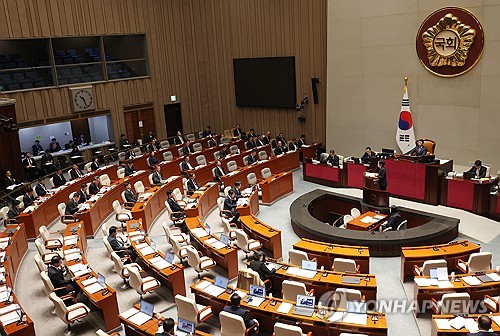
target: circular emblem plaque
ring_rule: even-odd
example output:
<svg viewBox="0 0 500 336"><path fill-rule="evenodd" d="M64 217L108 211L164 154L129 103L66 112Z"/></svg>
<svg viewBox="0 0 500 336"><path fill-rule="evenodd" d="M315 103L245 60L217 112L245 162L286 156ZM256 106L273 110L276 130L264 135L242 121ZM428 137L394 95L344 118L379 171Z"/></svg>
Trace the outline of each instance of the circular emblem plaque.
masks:
<svg viewBox="0 0 500 336"><path fill-rule="evenodd" d="M474 67L482 56L484 45L484 33L481 25L477 18L470 12L465 9L456 7L446 7L436 11L427 17L420 27L416 39L416 50L419 58L424 67L433 74L443 77L453 77L461 75L465 73Z"/></svg>

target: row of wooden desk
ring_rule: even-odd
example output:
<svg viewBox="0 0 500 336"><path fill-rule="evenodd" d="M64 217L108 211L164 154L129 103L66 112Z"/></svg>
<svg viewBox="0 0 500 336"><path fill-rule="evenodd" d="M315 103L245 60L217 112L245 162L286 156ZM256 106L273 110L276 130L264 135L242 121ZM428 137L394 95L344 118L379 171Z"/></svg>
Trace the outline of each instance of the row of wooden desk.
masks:
<svg viewBox="0 0 500 336"><path fill-rule="evenodd" d="M438 320L453 320L457 316L449 315L432 315L432 327L431 331L433 336L464 336L469 335L470 331L464 327L458 330L453 329L440 329L438 325ZM500 336L500 313L496 313L488 315L492 320L492 325L491 330ZM472 318L477 324L478 318L483 314L468 314L463 318Z"/></svg>

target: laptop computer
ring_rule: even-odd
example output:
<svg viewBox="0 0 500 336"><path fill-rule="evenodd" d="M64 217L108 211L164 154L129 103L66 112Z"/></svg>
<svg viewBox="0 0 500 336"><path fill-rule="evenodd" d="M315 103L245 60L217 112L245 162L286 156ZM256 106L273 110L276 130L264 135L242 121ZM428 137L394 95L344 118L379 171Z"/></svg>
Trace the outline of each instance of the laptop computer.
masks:
<svg viewBox="0 0 500 336"><path fill-rule="evenodd" d="M302 266L301 268L305 270L315 271L316 273L317 269L317 262L315 261L302 260Z"/></svg>
<svg viewBox="0 0 500 336"><path fill-rule="evenodd" d="M165 259L168 263L173 264L174 262L174 255L172 253L168 252L166 252Z"/></svg>
<svg viewBox="0 0 500 336"><path fill-rule="evenodd" d="M437 268L431 268L429 272L430 272L430 278L432 279L436 279L440 281L444 281L448 280L448 272L447 267L441 267Z"/></svg>
<svg viewBox="0 0 500 336"><path fill-rule="evenodd" d="M208 223L206 224L205 225L205 230L209 236L211 233L211 227Z"/></svg>
<svg viewBox="0 0 500 336"><path fill-rule="evenodd" d="M104 288L106 289L107 288L106 283L106 279L102 274L98 273L97 282L98 283Z"/></svg>
<svg viewBox="0 0 500 336"><path fill-rule="evenodd" d="M475 178L475 174L468 172L464 172L463 174L463 178L469 180Z"/></svg>
<svg viewBox="0 0 500 336"><path fill-rule="evenodd" d="M310 317L312 316L314 312L315 302L315 296L297 295L296 304L296 305L293 311L293 314L298 315Z"/></svg>
<svg viewBox="0 0 500 336"><path fill-rule="evenodd" d="M354 157L351 158L351 159L355 164L359 164L360 162L360 158Z"/></svg>
<svg viewBox="0 0 500 336"><path fill-rule="evenodd" d="M151 318L153 318L154 310L154 305L147 302L148 301L141 300L140 303L140 312L150 317Z"/></svg>
<svg viewBox="0 0 500 336"><path fill-rule="evenodd" d="M155 251L157 251L157 246L156 242L154 242L151 238L150 240L150 247Z"/></svg>
<svg viewBox="0 0 500 336"><path fill-rule="evenodd" d="M382 148L381 152L384 154L389 155L394 155L395 151L394 149Z"/></svg>
<svg viewBox="0 0 500 336"><path fill-rule="evenodd" d="M261 300L265 299L266 292L265 291L265 287L253 285L250 285L249 291L249 295L245 297L244 302L251 302L254 298L263 299Z"/></svg>
<svg viewBox="0 0 500 336"><path fill-rule="evenodd" d="M220 242L226 245L229 245L229 238L223 233L221 233L220 238Z"/></svg>
<svg viewBox="0 0 500 336"><path fill-rule="evenodd" d="M178 319L177 330L188 334L194 334L195 328L195 323L181 318L179 317Z"/></svg>

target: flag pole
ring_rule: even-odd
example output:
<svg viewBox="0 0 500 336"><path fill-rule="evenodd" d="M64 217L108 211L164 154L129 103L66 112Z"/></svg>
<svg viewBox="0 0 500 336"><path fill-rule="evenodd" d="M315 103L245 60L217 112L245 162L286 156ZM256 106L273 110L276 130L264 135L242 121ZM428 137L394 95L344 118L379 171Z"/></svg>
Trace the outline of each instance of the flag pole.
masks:
<svg viewBox="0 0 500 336"><path fill-rule="evenodd" d="M405 81L404 87L404 91L402 92L406 93L407 91L407 87L408 77L404 77L404 83Z"/></svg>

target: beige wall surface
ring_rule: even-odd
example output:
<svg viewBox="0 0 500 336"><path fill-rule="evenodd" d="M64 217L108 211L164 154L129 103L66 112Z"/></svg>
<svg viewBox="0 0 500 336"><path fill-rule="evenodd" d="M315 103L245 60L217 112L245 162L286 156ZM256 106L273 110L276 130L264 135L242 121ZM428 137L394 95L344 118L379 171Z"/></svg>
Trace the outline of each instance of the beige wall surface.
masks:
<svg viewBox="0 0 500 336"><path fill-rule="evenodd" d="M97 0L0 0L0 39L37 37L140 33L146 33L148 47L150 78L94 84L98 110L111 110L116 136L125 131L123 112L126 106L153 102L157 134L161 138L166 136L163 105L169 103L170 96L175 94L182 103L182 111L185 130L203 129L209 123L214 130L219 132L240 122L244 128L254 127L258 131L285 132L288 138L296 137L305 131L310 140L325 141L325 114L326 86L319 84L320 105L309 104L306 122L300 122L294 109L236 108L233 79L233 58L283 56L296 56L297 100L305 94L311 97L311 77L316 76L323 80L326 76L326 34L327 0ZM17 99L17 115L20 122L41 121L72 115L67 87L1 95Z"/></svg>
<svg viewBox="0 0 500 336"><path fill-rule="evenodd" d="M382 147L397 148L395 137L402 97L403 77L409 76L409 95L416 136L433 139L437 142L436 153L439 158L451 158L458 164L465 164L478 158L493 165L492 173L500 170L500 25L500 0L454 0L328 0L327 141L327 146L344 155L361 155L367 145L379 151ZM470 10L480 21L485 32L485 45L483 57L474 69L461 76L453 78L441 78L430 73L421 65L415 50L415 40L418 29L427 16L436 10L446 6L459 6Z"/></svg>

